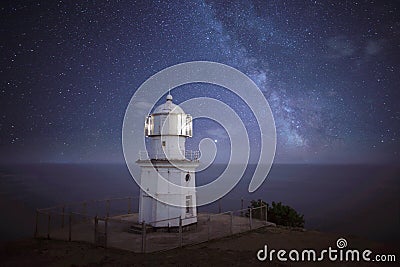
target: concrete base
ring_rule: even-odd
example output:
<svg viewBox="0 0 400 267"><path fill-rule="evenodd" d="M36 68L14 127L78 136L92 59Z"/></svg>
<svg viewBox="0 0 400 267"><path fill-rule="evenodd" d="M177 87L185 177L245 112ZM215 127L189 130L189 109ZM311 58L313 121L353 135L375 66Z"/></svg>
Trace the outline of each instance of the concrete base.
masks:
<svg viewBox="0 0 400 267"><path fill-rule="evenodd" d="M99 246L111 247L129 250L136 252L151 252L175 248L184 245L200 243L210 240L248 231L262 227L269 227L276 225L264 220L251 219L249 217L235 216L231 216L228 214L219 214L201 213L197 214L197 222L183 227L182 235L179 235L179 227L161 228L155 230L150 224L146 226L145 242L143 244L142 225L138 223L138 213L109 217L107 220L99 219L97 227L97 237L94 237L95 231L94 219L74 223L71 229L67 227L56 229L54 225L50 233L51 238L64 240L68 240L69 229L72 232L72 241L84 241L94 243Z"/></svg>
<svg viewBox="0 0 400 267"><path fill-rule="evenodd" d="M179 231L179 227L173 226L175 227L153 227L153 231L156 232L163 232L178 233ZM184 232L195 231L197 228L197 222L183 226L182 227L182 231Z"/></svg>
<svg viewBox="0 0 400 267"><path fill-rule="evenodd" d="M178 233L179 231L179 227L173 226L175 227L154 227L150 225L146 225L146 233L156 232L173 233ZM128 231L130 233L138 234L142 234L143 229L141 224L136 223L136 224L131 225ZM197 222L188 225L182 226L182 231L185 232L196 231L197 229Z"/></svg>

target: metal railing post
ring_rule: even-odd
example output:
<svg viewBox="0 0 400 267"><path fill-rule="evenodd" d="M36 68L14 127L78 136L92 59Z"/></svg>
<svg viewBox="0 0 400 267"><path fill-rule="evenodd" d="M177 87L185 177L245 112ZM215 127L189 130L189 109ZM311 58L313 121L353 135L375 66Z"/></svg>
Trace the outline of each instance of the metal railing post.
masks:
<svg viewBox="0 0 400 267"><path fill-rule="evenodd" d="M241 209L240 216L243 217L244 202L244 200L245 199L241 198Z"/></svg>
<svg viewBox="0 0 400 267"><path fill-rule="evenodd" d="M230 214L230 232L232 236L233 233L233 211L231 211Z"/></svg>
<svg viewBox="0 0 400 267"><path fill-rule="evenodd" d="M145 221L142 221L142 236L141 251L143 253L145 253L146 247L146 228Z"/></svg>
<svg viewBox="0 0 400 267"><path fill-rule="evenodd" d="M63 230L64 226L64 221L65 217L64 219L65 208L65 204L62 208L62 223L61 227Z"/></svg>
<svg viewBox="0 0 400 267"><path fill-rule="evenodd" d="M38 223L39 211L40 210L36 209L36 213L35 226L34 238L37 238L38 232Z"/></svg>
<svg viewBox="0 0 400 267"><path fill-rule="evenodd" d="M47 239L50 239L50 235L51 225L51 214L49 211L48 216L48 228L47 235Z"/></svg>
<svg viewBox="0 0 400 267"><path fill-rule="evenodd" d="M250 231L252 228L252 208L249 208L249 219Z"/></svg>
<svg viewBox="0 0 400 267"><path fill-rule="evenodd" d="M98 215L99 211L99 201L97 200L94 201L95 209L95 214Z"/></svg>
<svg viewBox="0 0 400 267"><path fill-rule="evenodd" d="M72 237L72 212L70 212L69 217L69 236L68 241L71 241L72 240L71 235Z"/></svg>
<svg viewBox="0 0 400 267"><path fill-rule="evenodd" d="M98 237L97 239L98 233L98 219L97 214L94 218L94 243L97 247L97 243L98 243L97 241Z"/></svg>
<svg viewBox="0 0 400 267"><path fill-rule="evenodd" d="M108 218L105 218L105 242L104 247L107 248L108 238Z"/></svg>
<svg viewBox="0 0 400 267"><path fill-rule="evenodd" d="M265 207L265 221L267 224L268 220L268 205L263 206Z"/></svg>
<svg viewBox="0 0 400 267"><path fill-rule="evenodd" d="M109 217L110 207L110 201L108 198L106 201L106 213L107 217Z"/></svg>
<svg viewBox="0 0 400 267"><path fill-rule="evenodd" d="M211 215L209 215L208 217L208 221L207 219L208 223L207 225L208 229L207 240L210 240L210 232L211 228L210 230L211 226Z"/></svg>
<svg viewBox="0 0 400 267"><path fill-rule="evenodd" d="M182 219L183 218L179 217L179 243L181 248L182 246L183 241L183 237L182 234L183 236L182 229Z"/></svg>
<svg viewBox="0 0 400 267"><path fill-rule="evenodd" d="M86 221L87 219L87 203L86 202L87 201L83 202L83 213L84 217L83 221Z"/></svg>

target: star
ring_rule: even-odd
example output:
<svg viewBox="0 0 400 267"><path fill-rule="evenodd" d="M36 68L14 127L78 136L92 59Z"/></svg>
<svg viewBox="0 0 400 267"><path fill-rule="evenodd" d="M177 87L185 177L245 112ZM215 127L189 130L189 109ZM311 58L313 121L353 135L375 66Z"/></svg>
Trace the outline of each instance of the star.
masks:
<svg viewBox="0 0 400 267"><path fill-rule="evenodd" d="M100 2L82 1L78 3L38 1L23 3L11 2L2 4L3 32L2 55L0 72L2 76L0 130L1 161L79 161L83 158L93 161L124 161L121 146L121 125L128 102L137 88L147 79L160 70L178 63L197 60L205 60L223 63L238 69L250 77L262 91L273 112L277 131L277 161L314 162L352 161L373 162L378 158L385 162L399 162L400 98L396 40L400 39L398 11L395 3L387 2L382 3L349 1L335 3L321 2L288 3L284 1L258 1L238 3L200 0L184 4L159 1L152 3ZM253 158L257 157L257 147L260 141L257 121L248 106L238 97L214 85L195 85L171 90L177 103L199 96L213 97L228 104L243 121L248 132ZM195 149L203 138L209 137L208 128L217 129L218 125L205 122L194 128L196 138L188 142ZM229 152L230 147L220 143L220 152ZM68 145L68 149L57 151L59 143ZM210 136L215 143L222 140ZM359 152L357 157L347 151ZM385 129L384 137L378 129ZM376 146L373 152L368 152L372 146Z"/></svg>

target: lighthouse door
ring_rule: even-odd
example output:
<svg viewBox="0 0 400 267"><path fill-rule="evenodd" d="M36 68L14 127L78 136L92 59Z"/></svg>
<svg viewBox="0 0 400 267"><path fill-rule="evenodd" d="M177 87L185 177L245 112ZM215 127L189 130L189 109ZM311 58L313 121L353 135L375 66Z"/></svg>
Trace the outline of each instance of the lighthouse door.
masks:
<svg viewBox="0 0 400 267"><path fill-rule="evenodd" d="M187 195L186 198L186 216L189 217L193 215L192 199L192 195Z"/></svg>

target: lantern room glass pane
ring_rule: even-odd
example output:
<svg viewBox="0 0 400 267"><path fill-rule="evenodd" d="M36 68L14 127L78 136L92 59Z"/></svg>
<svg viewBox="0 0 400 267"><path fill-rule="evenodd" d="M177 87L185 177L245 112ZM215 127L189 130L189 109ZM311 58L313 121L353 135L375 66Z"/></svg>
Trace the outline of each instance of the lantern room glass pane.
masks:
<svg viewBox="0 0 400 267"><path fill-rule="evenodd" d="M145 136L153 135L154 133L154 123L153 118L151 115L147 117L145 121Z"/></svg>
<svg viewBox="0 0 400 267"><path fill-rule="evenodd" d="M192 117L189 115L186 116L185 131L185 135L191 137L192 135Z"/></svg>
<svg viewBox="0 0 400 267"><path fill-rule="evenodd" d="M181 114L177 114L177 118L176 121L177 123L176 128L177 126L176 131L176 132L178 135L182 135L182 116Z"/></svg>

